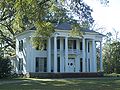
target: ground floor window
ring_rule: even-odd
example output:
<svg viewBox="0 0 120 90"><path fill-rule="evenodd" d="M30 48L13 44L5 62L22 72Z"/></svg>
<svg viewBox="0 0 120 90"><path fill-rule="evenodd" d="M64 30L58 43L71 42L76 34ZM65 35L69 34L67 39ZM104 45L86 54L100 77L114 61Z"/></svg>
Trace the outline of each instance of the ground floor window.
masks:
<svg viewBox="0 0 120 90"><path fill-rule="evenodd" d="M21 71L23 70L23 58L19 58L18 65L18 70Z"/></svg>
<svg viewBox="0 0 120 90"><path fill-rule="evenodd" d="M58 57L57 60L57 71L60 72L60 57Z"/></svg>
<svg viewBox="0 0 120 90"><path fill-rule="evenodd" d="M90 73L90 57L88 60L88 69Z"/></svg>
<svg viewBox="0 0 120 90"><path fill-rule="evenodd" d="M82 58L80 58L80 72L82 72L83 66Z"/></svg>
<svg viewBox="0 0 120 90"><path fill-rule="evenodd" d="M47 70L47 58L40 57L36 57L36 70L34 71L39 72L46 72Z"/></svg>

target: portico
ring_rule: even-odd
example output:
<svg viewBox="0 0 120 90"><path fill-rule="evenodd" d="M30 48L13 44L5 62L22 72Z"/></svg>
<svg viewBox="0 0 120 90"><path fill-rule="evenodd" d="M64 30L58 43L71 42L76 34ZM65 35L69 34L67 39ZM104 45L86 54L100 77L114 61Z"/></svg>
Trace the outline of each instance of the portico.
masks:
<svg viewBox="0 0 120 90"><path fill-rule="evenodd" d="M97 69L98 65L97 67L96 52L96 42L99 42L100 44L100 66L99 66L101 73L102 71L102 41L99 41L95 39L91 38L84 37L82 38L77 37L73 38L74 37L64 36L65 37L57 36L57 35L53 37L48 39L48 47L51 47L51 48L48 49L48 66L46 66L50 68L48 68L48 72L54 71L53 72L55 73L60 72L64 73L62 72L97 72ZM53 45L54 52L52 52L52 48L51 45ZM51 58L51 54L53 54L54 58L54 59ZM53 62L53 69L51 66L51 62ZM59 68L59 72L58 70ZM51 42L52 41L54 42Z"/></svg>

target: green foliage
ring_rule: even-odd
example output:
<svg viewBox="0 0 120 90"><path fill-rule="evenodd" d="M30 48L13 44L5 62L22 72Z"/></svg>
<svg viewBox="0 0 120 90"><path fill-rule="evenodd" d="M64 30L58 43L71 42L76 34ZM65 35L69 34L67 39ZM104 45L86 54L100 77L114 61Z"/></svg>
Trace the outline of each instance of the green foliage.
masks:
<svg viewBox="0 0 120 90"><path fill-rule="evenodd" d="M32 43L33 47L34 47L38 50L43 50L44 46L45 45L48 38L54 33L54 29L53 25L49 22L36 22L35 24L37 28L35 29L37 29L33 35L32 39Z"/></svg>
<svg viewBox="0 0 120 90"><path fill-rule="evenodd" d="M11 73L11 69L12 69L11 63L9 58L6 58L0 57L0 78L3 78L10 77Z"/></svg>
<svg viewBox="0 0 120 90"><path fill-rule="evenodd" d="M13 24L14 17L14 13L15 11L13 7L14 7L14 2L13 4L14 0L3 0L1 1L0 2L0 42L2 46L1 47L4 52L5 53L9 54L9 55L14 53L15 55L15 41L14 34L15 36L15 31L12 24Z"/></svg>
<svg viewBox="0 0 120 90"><path fill-rule="evenodd" d="M81 33L81 28L79 24L73 24L72 26L72 30L70 31L70 35L71 37L80 36L82 37L83 35L82 31Z"/></svg>
<svg viewBox="0 0 120 90"><path fill-rule="evenodd" d="M104 46L103 51L104 49L103 53L104 67L105 72L108 73L120 73L120 42L118 41L114 41L111 43L109 43Z"/></svg>
<svg viewBox="0 0 120 90"><path fill-rule="evenodd" d="M4 28L5 29L0 29L0 34L2 35L2 39L5 41L6 47L13 47L11 48L15 49L15 41L14 36L16 33L20 33L27 29L31 28L31 26L35 26L37 29L37 30L34 35L34 36L38 36L32 40L34 41L32 42L35 47L40 45L40 47L44 45L41 45L37 42L43 41L44 36L45 37L48 38L54 31L52 25L45 25L46 22L46 24L55 23L59 23L68 21L72 23L72 24L76 24L76 22L80 23L78 24L84 27L84 29L90 25L94 22L93 18L91 15L92 9L87 4L82 1L84 0L70 0L70 1L69 5L66 1L67 0L57 0L61 2L57 4L56 0L2 0L0 3L0 13L1 11L0 18L0 27ZM80 32L75 29L73 29L73 31L77 33L78 32L81 36L81 33ZM78 17L79 18L78 20L74 20L74 15ZM3 32L7 31L7 33L6 34ZM10 35L8 36L6 38L6 35ZM48 30L49 28L50 30L50 31ZM39 45L34 45L37 44ZM64 3L65 2L67 3ZM38 38L39 37L41 38Z"/></svg>

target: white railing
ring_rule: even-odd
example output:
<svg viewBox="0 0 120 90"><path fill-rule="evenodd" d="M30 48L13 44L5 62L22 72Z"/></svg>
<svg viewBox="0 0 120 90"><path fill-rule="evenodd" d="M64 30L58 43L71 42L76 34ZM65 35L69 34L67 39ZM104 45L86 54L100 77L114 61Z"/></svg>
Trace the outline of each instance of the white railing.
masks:
<svg viewBox="0 0 120 90"><path fill-rule="evenodd" d="M68 49L68 54L81 54L82 52L82 50L76 49ZM61 53L65 53L65 50L62 50L62 51L59 49L57 49L57 53L60 54ZM52 50L52 55L54 52L54 50Z"/></svg>

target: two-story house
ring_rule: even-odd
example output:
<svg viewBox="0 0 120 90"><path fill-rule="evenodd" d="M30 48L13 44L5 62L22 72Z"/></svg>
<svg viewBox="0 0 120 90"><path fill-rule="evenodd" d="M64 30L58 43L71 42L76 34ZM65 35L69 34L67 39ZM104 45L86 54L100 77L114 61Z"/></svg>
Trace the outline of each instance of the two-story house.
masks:
<svg viewBox="0 0 120 90"><path fill-rule="evenodd" d="M40 72L59 73L64 73L69 72L67 73L72 73L77 72L75 73L85 72L89 73L90 72L98 72L96 68L100 68L100 72L104 71L103 70L102 59L102 39L103 35L99 33L92 30L88 30L80 31L84 33L82 37L80 36L71 37L70 35L71 25L68 23L63 23L58 25L55 28L55 32L47 41L47 45L45 45L45 49L43 51L37 50L34 48L33 48L30 40L32 37L35 30L28 30L16 36L16 57L17 59L15 71L18 73L22 73L24 74L32 72L32 73L36 72ZM97 66L96 51L96 43L99 43L100 45L100 55L99 66Z"/></svg>

